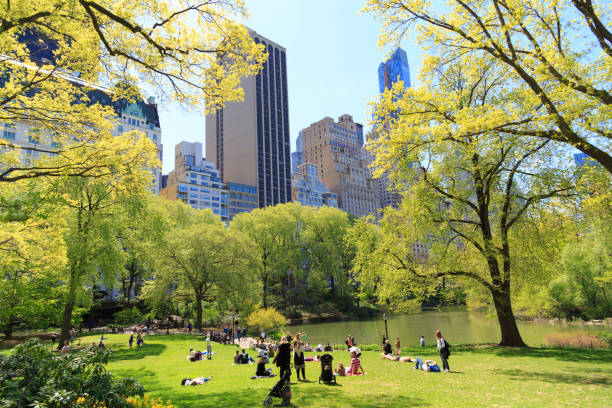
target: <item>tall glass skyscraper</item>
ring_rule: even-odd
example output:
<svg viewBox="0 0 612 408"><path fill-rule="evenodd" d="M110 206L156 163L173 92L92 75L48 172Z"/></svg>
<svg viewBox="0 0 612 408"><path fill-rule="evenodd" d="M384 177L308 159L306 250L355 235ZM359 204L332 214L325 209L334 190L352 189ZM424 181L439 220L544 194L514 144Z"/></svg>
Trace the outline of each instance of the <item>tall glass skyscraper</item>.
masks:
<svg viewBox="0 0 612 408"><path fill-rule="evenodd" d="M224 181L238 183L257 187L258 207L263 207L291 201L291 168L288 105L286 56L286 49L253 31L249 32L256 43L264 45L268 54L268 59L259 73L242 81L241 86L244 91L244 102L228 103L225 107L206 117L206 156L215 162Z"/></svg>
<svg viewBox="0 0 612 408"><path fill-rule="evenodd" d="M393 84L401 80L404 84L404 88L411 87L409 66L406 52L400 48L395 50L395 51L387 61L380 64L378 70L379 92L383 92L387 89L391 88Z"/></svg>

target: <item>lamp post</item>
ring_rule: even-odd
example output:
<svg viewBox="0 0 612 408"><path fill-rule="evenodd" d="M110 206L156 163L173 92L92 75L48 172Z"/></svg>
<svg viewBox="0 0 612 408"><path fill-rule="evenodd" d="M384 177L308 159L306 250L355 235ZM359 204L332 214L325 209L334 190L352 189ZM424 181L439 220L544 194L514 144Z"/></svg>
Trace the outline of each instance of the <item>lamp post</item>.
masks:
<svg viewBox="0 0 612 408"><path fill-rule="evenodd" d="M389 339L388 333L387 318L386 312L383 312L383 317L385 325L385 334L387 339Z"/></svg>

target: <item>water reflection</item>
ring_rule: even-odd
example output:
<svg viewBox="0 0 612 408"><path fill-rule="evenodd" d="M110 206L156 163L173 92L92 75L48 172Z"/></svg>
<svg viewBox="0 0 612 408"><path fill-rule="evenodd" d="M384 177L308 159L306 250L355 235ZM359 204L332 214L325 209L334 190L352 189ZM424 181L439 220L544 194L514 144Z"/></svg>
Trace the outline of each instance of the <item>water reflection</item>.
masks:
<svg viewBox="0 0 612 408"><path fill-rule="evenodd" d="M480 343L497 343L500 339L499 326L497 320L481 313L464 311L427 311L423 313L389 316L388 321L389 336L393 339L399 336L403 346L413 345L417 346L421 335L425 336L426 343L434 342L434 330L441 330L445 337L453 344ZM293 333L300 331L306 332L308 336L308 341L312 344L322 343L343 344L348 334L354 334L358 344L380 344L381 335L385 332L384 321L380 319L369 320L352 321L291 326L287 329ZM565 332L577 330L588 331L612 331L611 326L592 326L581 324L556 325L525 322L517 322L524 341L529 345L536 346L542 344L546 335L558 332Z"/></svg>

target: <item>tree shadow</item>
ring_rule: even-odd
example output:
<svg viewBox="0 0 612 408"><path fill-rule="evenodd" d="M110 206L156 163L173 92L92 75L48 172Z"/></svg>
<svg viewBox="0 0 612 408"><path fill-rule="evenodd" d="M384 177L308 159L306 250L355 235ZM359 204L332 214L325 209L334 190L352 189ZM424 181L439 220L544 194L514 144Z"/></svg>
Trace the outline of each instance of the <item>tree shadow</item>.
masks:
<svg viewBox="0 0 612 408"><path fill-rule="evenodd" d="M163 344L151 343L143 345L144 346L140 348L135 347L132 349L127 348L113 349L110 357L110 361L133 360L141 359L150 356L156 356L161 354L165 350L167 346Z"/></svg>
<svg viewBox="0 0 612 408"><path fill-rule="evenodd" d="M563 361L583 362L597 364L608 364L612 363L612 354L609 350L597 349L581 349L553 347L531 348L532 347L522 348L479 346L458 346L451 349L454 353L463 352L479 354L494 354L501 357L522 357L545 358L552 358Z"/></svg>
<svg viewBox="0 0 612 408"><path fill-rule="evenodd" d="M612 385L612 377L608 375L604 376L590 376L571 373L566 373L558 372L554 373L550 372L535 372L518 369L509 369L505 370L501 369L495 369L493 373L504 375L514 380L523 381L527 379L538 381L544 381L554 383L579 384L586 385L601 385L608 386Z"/></svg>

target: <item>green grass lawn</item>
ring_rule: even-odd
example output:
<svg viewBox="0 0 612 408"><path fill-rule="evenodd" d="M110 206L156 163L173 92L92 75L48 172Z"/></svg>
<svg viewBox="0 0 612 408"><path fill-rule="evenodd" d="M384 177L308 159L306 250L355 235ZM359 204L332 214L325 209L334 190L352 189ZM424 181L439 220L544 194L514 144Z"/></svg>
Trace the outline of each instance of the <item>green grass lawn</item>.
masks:
<svg viewBox="0 0 612 408"><path fill-rule="evenodd" d="M306 362L306 374L310 382L292 385L292 405L298 407L400 407L423 406L452 407L610 407L612 399L612 352L605 350L586 350L545 348L511 349L488 347L453 347L450 362L452 373L429 373L413 369L413 364L383 360L378 352L364 352L361 359L367 375L356 377L340 377L337 386L318 385L320 363ZM148 336L142 349L128 350L127 343L128 335L106 335L110 338L105 343L115 351L107 368L117 376L134 376L144 385L149 395L169 400L177 407L258 407L278 378L250 380L255 371L255 364L234 366L231 363L236 346L213 345L214 358L210 361L189 362L186 357L190 348L205 350L204 338L194 335ZM440 362L435 348L406 348L402 354L414 357L419 356ZM204 385L187 387L179 385L182 378L213 375L213 380ZM339 360L347 365L350 359L346 351L334 351L334 367ZM82 337L81 342L86 345L100 337ZM295 371L291 380L296 383ZM273 372L278 373L278 369L273 366Z"/></svg>

